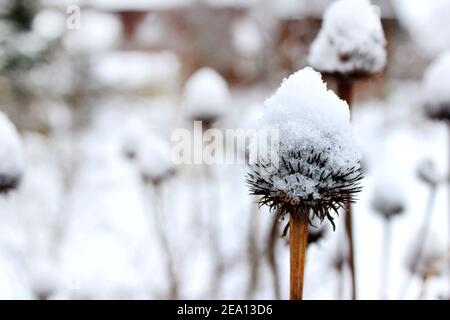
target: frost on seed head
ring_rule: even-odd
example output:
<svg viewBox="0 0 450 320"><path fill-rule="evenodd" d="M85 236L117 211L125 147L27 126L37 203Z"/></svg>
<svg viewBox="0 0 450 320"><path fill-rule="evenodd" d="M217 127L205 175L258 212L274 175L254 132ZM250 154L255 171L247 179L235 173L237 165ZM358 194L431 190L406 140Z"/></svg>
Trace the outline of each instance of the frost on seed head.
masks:
<svg viewBox="0 0 450 320"><path fill-rule="evenodd" d="M319 73L310 68L305 68L295 73L285 80L273 96L266 101L266 110L261 122L261 128L279 131L278 165L271 163L269 157L260 154L257 162L251 165L251 171L246 178L250 188L251 194L261 196L259 203L277 211L279 215L289 214L310 221L314 216L322 220L327 217L331 221L330 210L337 212L347 201L352 202L356 193L361 190L357 183L361 180L360 165L360 155L355 145L350 124L349 108L345 101L339 99L332 91L328 90Z"/></svg>
<svg viewBox="0 0 450 320"><path fill-rule="evenodd" d="M428 117L432 119L446 121L450 121L450 51L445 53L429 66L425 74L423 84L423 103L425 107L425 112Z"/></svg>
<svg viewBox="0 0 450 320"><path fill-rule="evenodd" d="M203 121L210 123L215 121L225 115L230 104L230 99L231 101L228 85L224 79L214 70L210 68L202 68L192 75L188 80L185 86L184 93L184 101L185 113L189 119Z"/></svg>
<svg viewBox="0 0 450 320"><path fill-rule="evenodd" d="M14 126L4 114L0 112L0 194L5 193L17 188L23 175L24 167L23 151L19 135Z"/></svg>
<svg viewBox="0 0 450 320"><path fill-rule="evenodd" d="M309 63L315 68L323 72L336 73L357 76L363 76L372 74L381 71L386 63L386 52L385 48L386 42L379 15L376 8L367 0L338 0L331 4L325 13L321 30L312 45L309 56Z"/></svg>

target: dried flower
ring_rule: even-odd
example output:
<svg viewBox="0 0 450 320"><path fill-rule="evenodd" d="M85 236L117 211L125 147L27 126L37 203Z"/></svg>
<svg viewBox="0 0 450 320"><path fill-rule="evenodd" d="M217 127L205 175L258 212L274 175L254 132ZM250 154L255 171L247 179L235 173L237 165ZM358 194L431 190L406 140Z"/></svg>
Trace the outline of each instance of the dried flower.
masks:
<svg viewBox="0 0 450 320"><path fill-rule="evenodd" d="M384 219L389 219L404 212L405 208L405 204L404 199L399 186L391 181L384 181L378 183L375 188L371 204L375 211L381 215Z"/></svg>
<svg viewBox="0 0 450 320"><path fill-rule="evenodd" d="M430 66L426 71L423 82L423 102L425 109L425 114L431 119L441 121L450 121L450 94L448 78L450 71L450 51L442 55L434 62Z"/></svg>
<svg viewBox="0 0 450 320"><path fill-rule="evenodd" d="M327 89L319 74L310 68L305 68L287 78L274 95L266 101L266 112L262 120L263 127L279 129L279 148L278 155L280 160L277 165L260 157L256 163L250 166L252 171L246 177L252 195L260 196L259 205L267 205L281 216L288 214L309 223L314 217L322 221L326 218L334 225L330 212L337 212L347 202L354 202L356 193L361 190L359 183L362 178L360 170L360 156L354 144L350 126L348 106L331 91Z"/></svg>
<svg viewBox="0 0 450 320"><path fill-rule="evenodd" d="M16 189L18 187L22 177L23 176L24 166L23 152L19 135L14 126L4 114L0 112L0 194L5 194L12 190Z"/></svg>
<svg viewBox="0 0 450 320"><path fill-rule="evenodd" d="M437 169L435 163L430 159L426 159L422 161L418 164L417 171L417 175L420 180L427 184L431 187L435 187L442 179L437 171Z"/></svg>

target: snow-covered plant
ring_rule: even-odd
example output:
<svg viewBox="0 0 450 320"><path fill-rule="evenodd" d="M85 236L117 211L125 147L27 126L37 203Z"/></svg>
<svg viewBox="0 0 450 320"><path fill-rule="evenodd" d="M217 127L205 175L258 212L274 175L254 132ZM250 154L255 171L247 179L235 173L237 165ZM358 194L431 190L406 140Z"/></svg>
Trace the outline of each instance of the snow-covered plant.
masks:
<svg viewBox="0 0 450 320"><path fill-rule="evenodd" d="M450 71L450 52L446 52L430 65L425 74L423 82L423 103L425 107L425 112L428 117L434 120L445 121L450 121L450 81L449 77Z"/></svg>
<svg viewBox="0 0 450 320"><path fill-rule="evenodd" d="M169 177L173 174L175 169L171 157L171 148L170 143L161 137L154 135L146 135L141 142L133 139L128 139L124 150L125 154L130 160L134 161L141 176L144 182L156 185L160 184L165 179Z"/></svg>
<svg viewBox="0 0 450 320"><path fill-rule="evenodd" d="M309 61L314 68L322 72L335 73L352 76L366 76L381 71L386 62L386 52L385 48L386 42L379 15L376 8L372 6L369 0L339 0L332 3L326 11L324 15L322 27L310 50Z"/></svg>
<svg viewBox="0 0 450 320"><path fill-rule="evenodd" d="M12 190L17 188L20 182L24 172L24 161L21 140L16 129L9 119L4 114L0 112L0 195L3 193L7 193Z"/></svg>
<svg viewBox="0 0 450 320"><path fill-rule="evenodd" d="M203 121L206 128L226 114L230 105L231 96L227 82L221 77L221 75L211 68L202 68L193 74L188 80L185 86L184 93L184 105L186 116L191 120Z"/></svg>
<svg viewBox="0 0 450 320"><path fill-rule="evenodd" d="M425 159L418 164L416 174L417 172L417 177L432 188L436 187L439 182L443 180L439 173L438 172L435 163L430 159Z"/></svg>
<svg viewBox="0 0 450 320"><path fill-rule="evenodd" d="M403 195L398 185L397 185L391 181L384 181L377 184L374 191L372 201L372 206L377 213L381 215L385 219L389 219L400 214L404 212L405 208L405 203Z"/></svg>
<svg viewBox="0 0 450 320"><path fill-rule="evenodd" d="M298 259L297 253L292 253L292 248L300 244L305 247L300 249L300 257L304 256L308 224L315 218L321 221L327 219L335 226L330 212L337 212L347 202L353 202L355 194L361 190L359 182L362 178L360 170L360 155L353 141L348 105L327 88L319 73L310 68L305 68L286 78L273 96L266 101L266 109L260 127L279 131L279 146L278 155L279 163L274 166L266 157L260 156L257 162L251 165L251 171L246 178L252 195L259 196L259 205L267 205L281 217L289 215L291 250L291 259ZM293 293L291 284L291 299L301 298L301 288L295 288Z"/></svg>
<svg viewBox="0 0 450 320"><path fill-rule="evenodd" d="M351 108L353 89L353 81L362 78L367 78L381 71L386 63L386 42L378 10L367 0L337 0L331 4L324 14L322 26L311 47L308 59L311 66L323 73L331 74L337 79L337 92L339 97L347 102ZM352 298L356 299L356 283L354 256L353 226L350 203L346 206L345 229L349 246L349 264L352 276Z"/></svg>
<svg viewBox="0 0 450 320"><path fill-rule="evenodd" d="M261 196L260 203L268 205L281 216L288 215L310 222L315 216L321 221L327 218L333 223L330 211L337 211L347 201L353 201L354 196L360 189L357 183L361 180L360 167L360 154L354 144L349 118L349 110L347 104L336 96L332 91L328 90L319 73L310 68L305 68L295 73L285 80L273 96L266 101L266 110L262 120L264 128L278 129L280 134L279 164L278 169L270 173L263 170L271 165L263 160L251 166L252 172L248 174L248 181L252 194Z"/></svg>

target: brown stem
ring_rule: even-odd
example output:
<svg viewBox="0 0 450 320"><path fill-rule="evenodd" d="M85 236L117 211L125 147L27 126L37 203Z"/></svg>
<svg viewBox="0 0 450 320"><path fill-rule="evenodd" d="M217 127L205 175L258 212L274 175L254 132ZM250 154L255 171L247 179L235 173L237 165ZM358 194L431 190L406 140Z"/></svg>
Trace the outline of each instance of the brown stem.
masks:
<svg viewBox="0 0 450 320"><path fill-rule="evenodd" d="M290 226L290 300L303 300L303 292L304 272L306 252L308 232L308 222L301 219L290 217Z"/></svg>
<svg viewBox="0 0 450 320"><path fill-rule="evenodd" d="M356 300L357 296L356 291L356 273L354 259L354 250L353 227L351 211L351 204L347 201L345 208L345 228L346 234L348 241L349 254L348 255L348 264L351 272L352 286L352 299ZM352 94L353 88L352 80L347 77L339 77L337 80L337 86L338 96L342 99L346 101L349 106L351 111L352 98Z"/></svg>

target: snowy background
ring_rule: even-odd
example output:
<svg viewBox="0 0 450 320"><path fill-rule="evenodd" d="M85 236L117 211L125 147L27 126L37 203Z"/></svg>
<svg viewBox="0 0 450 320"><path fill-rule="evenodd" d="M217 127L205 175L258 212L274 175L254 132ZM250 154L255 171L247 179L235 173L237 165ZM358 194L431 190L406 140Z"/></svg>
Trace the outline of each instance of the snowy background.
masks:
<svg viewBox="0 0 450 320"><path fill-rule="evenodd" d="M319 32L324 12L331 0L78 0L0 0L0 111L6 114L20 132L26 169L18 190L0 196L0 299L258 299L289 298L289 252L286 238L280 237L286 221L277 222L267 209L258 210L244 183L246 165L173 165L170 159L172 132L178 128L193 129L192 118L202 118L218 129L255 127L264 104L283 78L306 65L311 43ZM387 42L387 68L381 75L356 82L352 119L354 133L364 157L364 188L354 209L358 298L365 299L445 299L450 296L449 247L450 210L448 185L449 133L446 124L428 120L423 113L422 81L427 67L450 48L449 0L380 0L371 2L378 6ZM342 219L338 219L337 231L325 225L322 239L308 247L305 299L349 299L350 293L349 269L339 261L347 254ZM387 224L374 203L399 202L405 210ZM81 29L67 30L67 7L74 4L81 6ZM410 272L419 244L425 245L420 272ZM436 179L435 186L420 178L425 170ZM450 89L450 73L443 73L440 84ZM330 89L336 87L333 77L325 77ZM0 163L9 161L7 152L0 152ZM246 150L237 150L244 159ZM425 238L424 224L430 228ZM385 246L386 234L391 237Z"/></svg>

